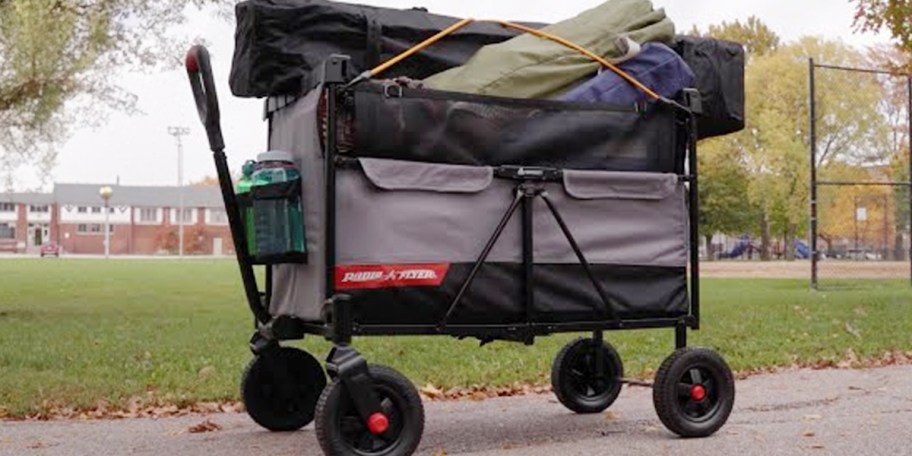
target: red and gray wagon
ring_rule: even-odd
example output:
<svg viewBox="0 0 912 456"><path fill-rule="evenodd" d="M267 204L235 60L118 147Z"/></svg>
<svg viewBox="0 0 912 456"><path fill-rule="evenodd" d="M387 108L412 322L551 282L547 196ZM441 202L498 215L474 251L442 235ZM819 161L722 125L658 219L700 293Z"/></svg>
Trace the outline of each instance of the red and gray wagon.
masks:
<svg viewBox="0 0 912 456"><path fill-rule="evenodd" d="M709 349L687 348L687 330L700 328L696 156L698 95L635 106L501 98L410 88L393 81L352 81L359 65L348 56L330 54L310 74L309 84L296 96L270 97L266 104L270 149L291 152L302 177L293 190L303 209L307 253L303 259L259 258L248 251L242 215L223 150L216 96L207 51L197 46L188 53L187 64L198 108L210 138L248 302L258 322L251 344L255 356L246 373L241 391L249 414L259 424L276 432L298 429L314 421L322 449L329 455L409 455L417 449L424 426L424 410L416 388L393 369L369 363L351 346L353 336L439 335L532 343L536 337L563 332L592 333L567 345L555 358L551 375L554 392L562 404L578 413L599 413L613 404L625 382L620 356L603 337L604 330L674 328L676 349L657 370L653 397L659 418L671 431L686 437L709 436L726 422L735 400L732 373L721 357ZM311 354L279 344L307 335L323 336L335 344L324 368ZM254 271L256 264L266 264L266 283L261 293ZM244 200L288 194L288 188L254 193Z"/></svg>

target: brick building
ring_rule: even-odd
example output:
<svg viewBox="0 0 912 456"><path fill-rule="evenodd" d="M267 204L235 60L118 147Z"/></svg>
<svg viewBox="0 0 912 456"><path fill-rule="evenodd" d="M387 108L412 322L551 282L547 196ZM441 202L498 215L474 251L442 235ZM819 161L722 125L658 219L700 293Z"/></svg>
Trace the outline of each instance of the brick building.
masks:
<svg viewBox="0 0 912 456"><path fill-rule="evenodd" d="M149 255L174 253L178 251L180 200L183 192L184 250L186 254L220 255L233 253L230 231L220 192L216 187L151 187L111 185L113 193L108 206L108 222L110 226L110 251L112 255L125 254ZM98 193L103 184L56 184L52 193L0 193L0 251L23 253L37 253L41 245L52 242L58 244L64 253L77 254L104 254L104 233L105 219L104 202Z"/></svg>

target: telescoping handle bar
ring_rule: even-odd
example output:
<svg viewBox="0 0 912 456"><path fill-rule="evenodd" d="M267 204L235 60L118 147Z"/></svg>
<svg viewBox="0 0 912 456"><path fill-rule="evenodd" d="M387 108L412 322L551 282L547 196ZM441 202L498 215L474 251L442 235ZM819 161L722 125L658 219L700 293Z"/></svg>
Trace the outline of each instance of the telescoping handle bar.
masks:
<svg viewBox="0 0 912 456"><path fill-rule="evenodd" d="M185 63L197 109L199 116L206 130L211 150L216 151L224 150L224 142L220 126L220 114L218 100L214 82L208 50L204 46L196 45L189 50L186 56Z"/></svg>
<svg viewBox="0 0 912 456"><path fill-rule="evenodd" d="M185 64L199 117L205 127L218 174L219 184L228 218L248 305L259 324L266 324L272 318L262 303L249 253L247 249L246 237L229 168L224 150L225 146L220 125L220 115L218 101L208 52L205 47L198 45L192 47L186 55Z"/></svg>

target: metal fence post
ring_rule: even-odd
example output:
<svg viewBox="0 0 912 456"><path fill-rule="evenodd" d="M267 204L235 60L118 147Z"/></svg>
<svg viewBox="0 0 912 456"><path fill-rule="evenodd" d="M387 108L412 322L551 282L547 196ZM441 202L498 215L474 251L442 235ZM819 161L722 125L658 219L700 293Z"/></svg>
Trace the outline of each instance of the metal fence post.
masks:
<svg viewBox="0 0 912 456"><path fill-rule="evenodd" d="M818 287L818 259L817 232L818 228L817 223L817 165L816 161L817 153L816 128L816 107L815 84L815 64L812 57L809 61L809 115L810 171L811 176L810 189L810 230L811 286L815 291Z"/></svg>

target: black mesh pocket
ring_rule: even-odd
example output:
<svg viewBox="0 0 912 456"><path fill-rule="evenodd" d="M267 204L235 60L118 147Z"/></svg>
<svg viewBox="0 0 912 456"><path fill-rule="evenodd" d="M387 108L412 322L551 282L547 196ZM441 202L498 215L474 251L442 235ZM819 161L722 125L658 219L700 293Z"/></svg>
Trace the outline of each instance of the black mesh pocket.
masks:
<svg viewBox="0 0 912 456"><path fill-rule="evenodd" d="M340 117L352 123L350 130L352 136L351 153L357 156L482 166L512 165L545 166L561 168L624 171L677 172L685 144L679 140L678 122L672 109L658 105L621 107L595 103L581 103L544 100L512 99L408 88L374 83L359 85L342 110L352 110Z"/></svg>
<svg viewBox="0 0 912 456"><path fill-rule="evenodd" d="M238 202L252 263L264 265L290 263L307 264L307 256L301 204L301 179L296 179L291 181L253 187L249 193L238 195Z"/></svg>

